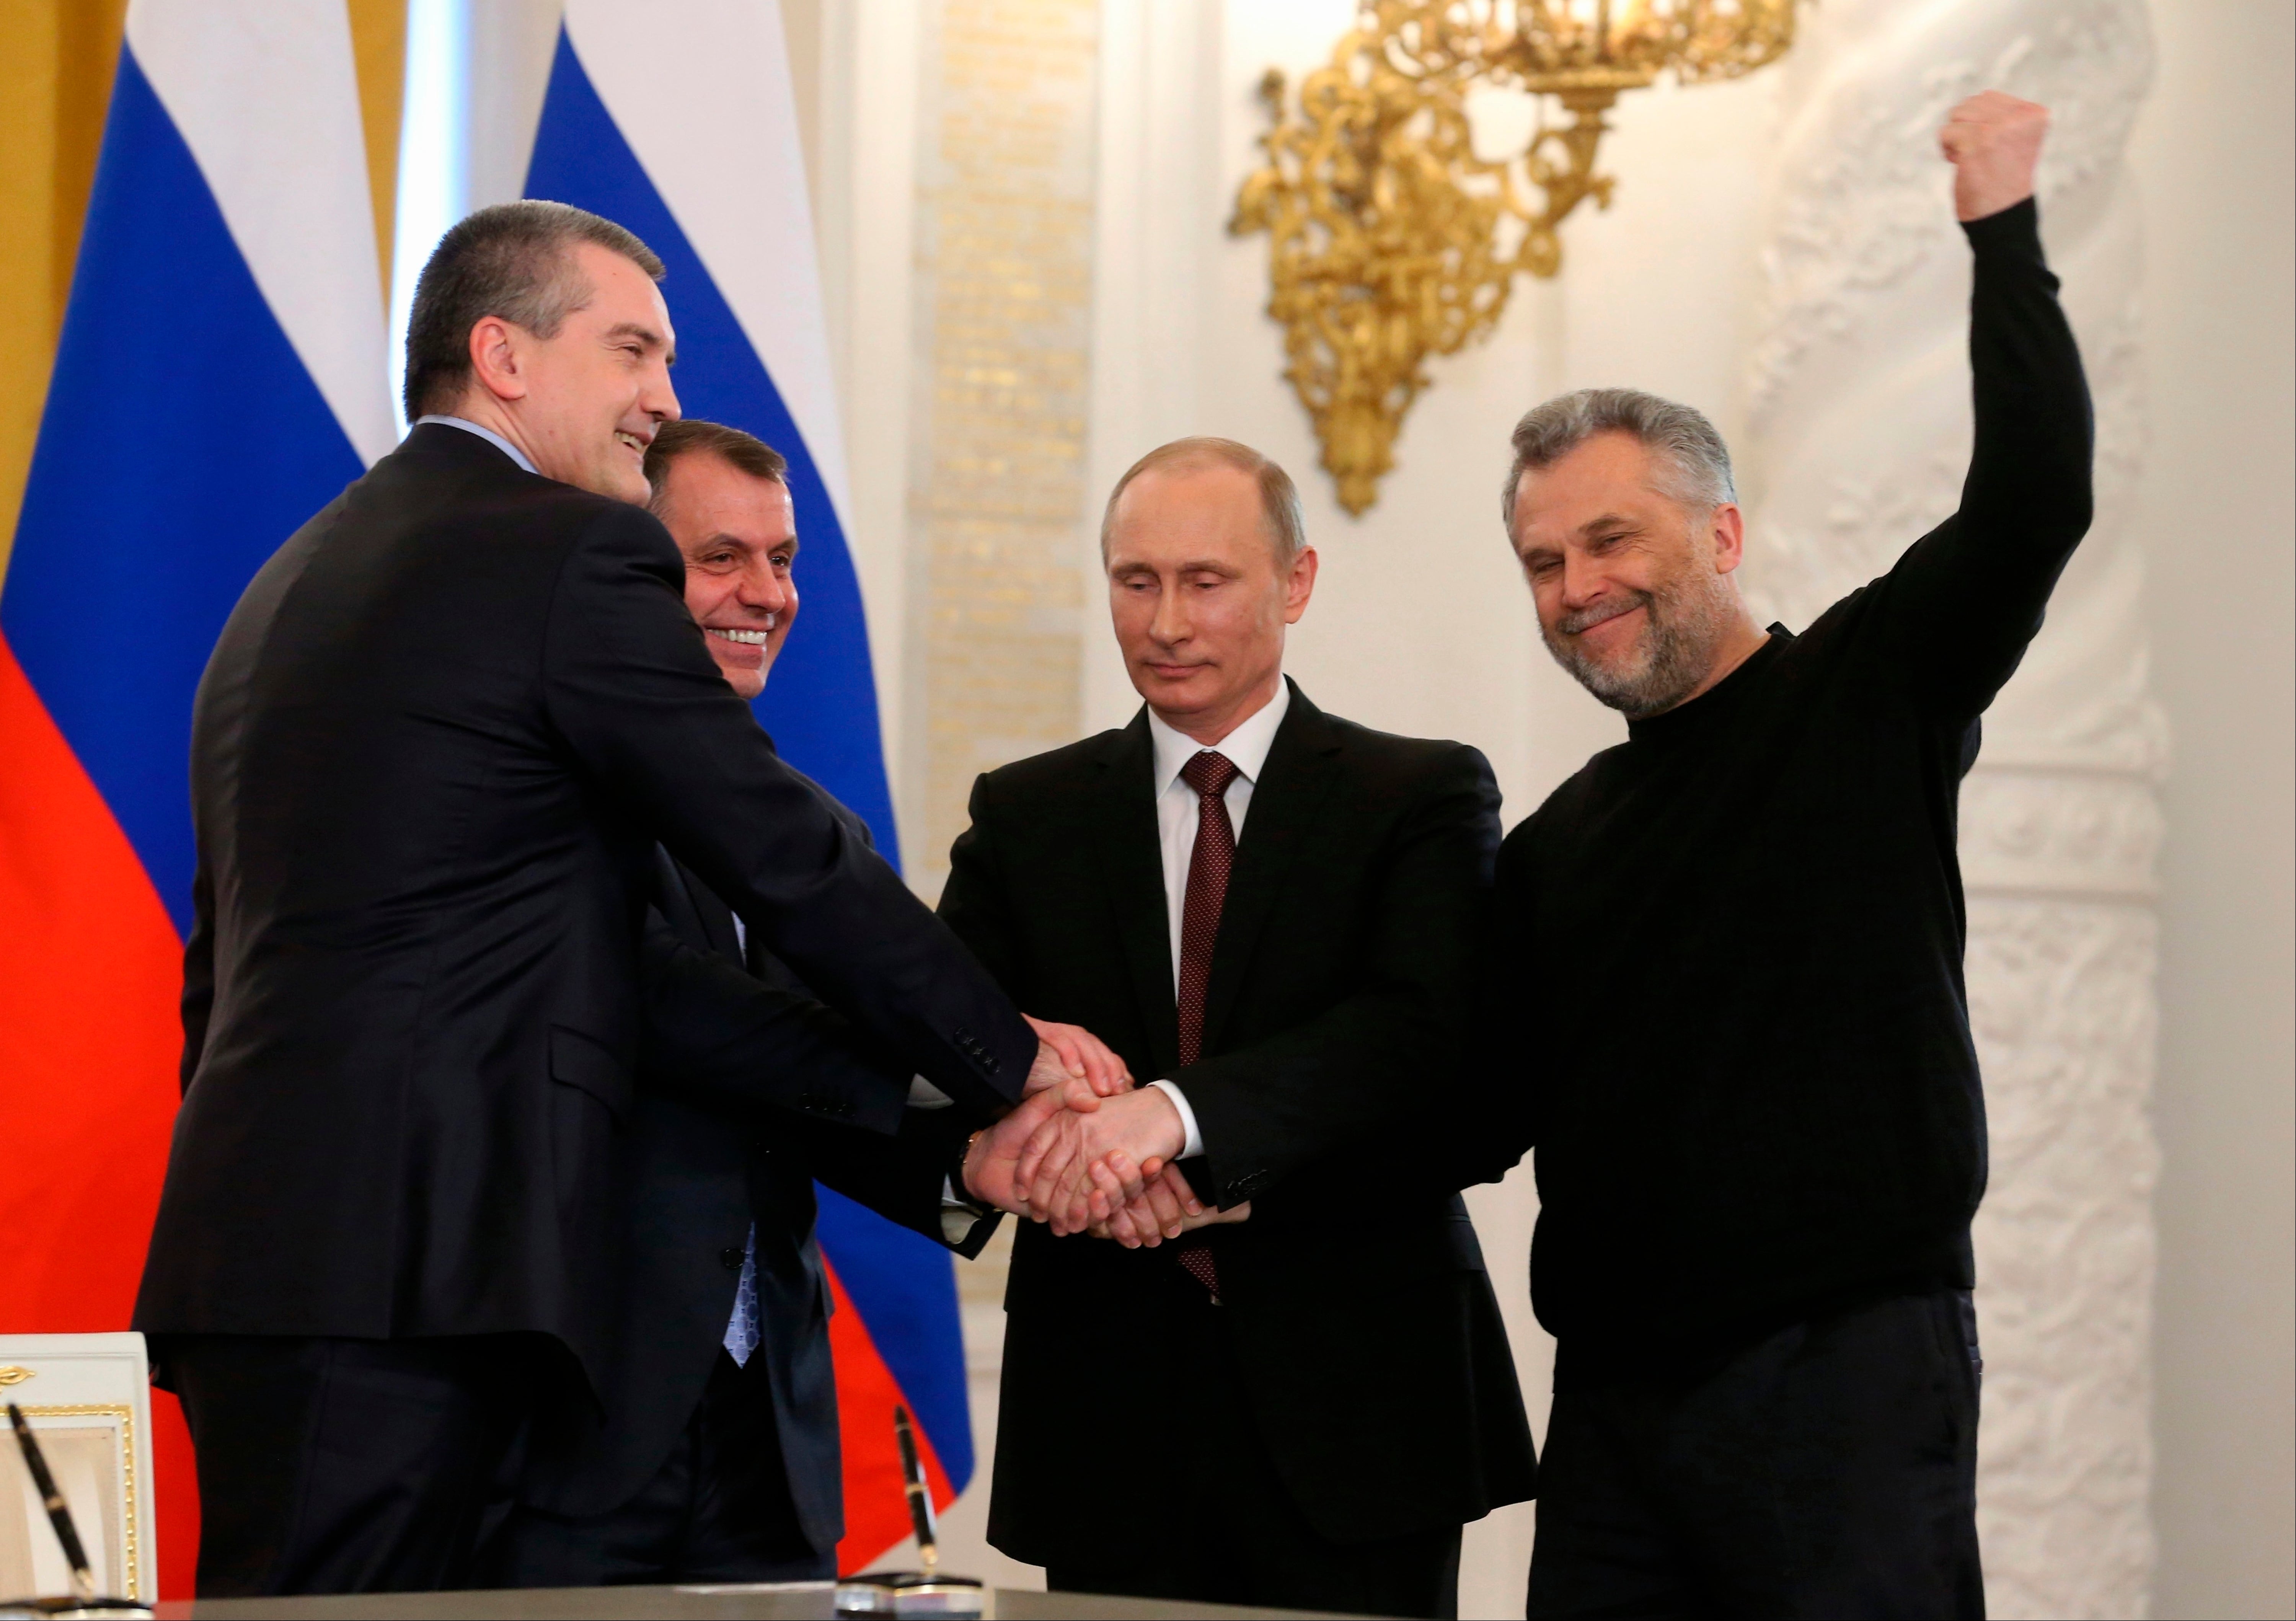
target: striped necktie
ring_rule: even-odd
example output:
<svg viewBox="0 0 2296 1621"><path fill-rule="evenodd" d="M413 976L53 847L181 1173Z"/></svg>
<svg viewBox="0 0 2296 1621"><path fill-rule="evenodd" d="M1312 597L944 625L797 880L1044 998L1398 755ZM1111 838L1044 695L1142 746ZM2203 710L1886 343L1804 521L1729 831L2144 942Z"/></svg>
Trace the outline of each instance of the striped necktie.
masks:
<svg viewBox="0 0 2296 1621"><path fill-rule="evenodd" d="M1185 889L1177 999L1179 1060L1184 1068L1201 1057L1206 997L1215 943L1234 856L1235 839L1224 794L1240 773L1234 762L1217 751L1203 749L1184 765L1179 776L1199 795L1199 818ZM1175 1248L1177 1262L1218 1300L1218 1273L1209 1240L1200 1232L1183 1239Z"/></svg>

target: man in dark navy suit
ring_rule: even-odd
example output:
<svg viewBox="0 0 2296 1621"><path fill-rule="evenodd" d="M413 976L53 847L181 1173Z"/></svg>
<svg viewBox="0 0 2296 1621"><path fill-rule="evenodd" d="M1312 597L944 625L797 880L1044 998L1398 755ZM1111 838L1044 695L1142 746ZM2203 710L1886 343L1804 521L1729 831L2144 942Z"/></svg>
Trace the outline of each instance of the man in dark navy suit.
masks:
<svg viewBox="0 0 2296 1621"><path fill-rule="evenodd" d="M697 875L657 848L644 950L646 1040L631 1118L632 1153L621 1215L619 1330L602 1391L603 1413L578 1412L578 1429L538 1450L488 1562L491 1579L508 1587L831 1577L843 1527L838 1413L828 1332L829 1292L814 1233L817 1180L968 1257L984 1246L997 1220L991 1199L966 1192L968 1179L1011 1200L989 1160L1001 1144L1008 1163L1052 1100L1020 1109L993 1135L821 1003ZM677 544L686 568L685 601L728 683L746 700L760 692L800 608L792 569L799 544L783 457L747 433L715 423L683 421L661 427L645 460L656 512ZM823 796L850 837L867 842L865 825ZM1065 1052L1081 1054L1066 1027L1043 1027Z"/></svg>
<svg viewBox="0 0 2296 1621"><path fill-rule="evenodd" d="M564 205L529 201L482 209L447 233L422 274L408 333L408 439L291 536L258 573L226 624L194 701L191 774L199 858L184 995L185 1088L133 1325L152 1338L161 1381L181 1396L199 1456L201 1595L459 1587L530 1419L558 1416L608 1386L619 1306L611 1261L645 1012L640 934L660 845L702 876L830 1007L983 1120L1070 1075L975 961L802 776L788 768L710 659L682 596L684 561L646 501L643 451L679 409L668 376L675 343L656 257L626 230Z"/></svg>

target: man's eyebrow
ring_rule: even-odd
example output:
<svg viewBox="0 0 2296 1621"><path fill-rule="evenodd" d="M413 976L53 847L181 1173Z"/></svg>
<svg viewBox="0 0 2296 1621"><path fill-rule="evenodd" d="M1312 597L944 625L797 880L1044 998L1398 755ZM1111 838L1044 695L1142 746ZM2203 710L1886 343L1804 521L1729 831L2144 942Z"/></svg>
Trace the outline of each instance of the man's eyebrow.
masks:
<svg viewBox="0 0 2296 1621"><path fill-rule="evenodd" d="M1599 530L1633 530L1640 527L1635 520L1617 513L1607 512L1599 515L1580 525L1576 532L1582 537L1591 537Z"/></svg>
<svg viewBox="0 0 2296 1621"><path fill-rule="evenodd" d="M752 549L752 543L742 537L731 532L720 531L713 534L701 544L706 547L726 545L746 552ZM793 534L784 540L775 542L759 549L768 553L785 551L793 555L800 550L800 543Z"/></svg>
<svg viewBox="0 0 2296 1621"><path fill-rule="evenodd" d="M624 337L635 337L651 350L665 348L665 341L661 334L654 329L638 323L625 322L610 328L604 336L609 340ZM673 365L676 362L676 350L670 348L664 364Z"/></svg>
<svg viewBox="0 0 2296 1621"><path fill-rule="evenodd" d="M1180 575L1200 572L1212 572L1229 578L1242 578L1242 570L1230 564L1216 560L1190 560L1173 565L1171 571ZM1161 572L1155 564L1143 559L1114 562L1109 565L1108 571L1111 576L1139 574L1155 574Z"/></svg>

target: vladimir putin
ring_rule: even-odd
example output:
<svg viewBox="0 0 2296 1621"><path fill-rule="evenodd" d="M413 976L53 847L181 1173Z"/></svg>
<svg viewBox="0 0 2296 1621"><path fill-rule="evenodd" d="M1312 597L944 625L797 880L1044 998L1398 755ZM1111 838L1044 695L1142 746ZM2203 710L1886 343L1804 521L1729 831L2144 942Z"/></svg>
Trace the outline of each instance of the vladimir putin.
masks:
<svg viewBox="0 0 2296 1621"><path fill-rule="evenodd" d="M1204 438L1152 451L1117 483L1101 531L1113 631L1144 708L1128 725L984 775L953 856L941 913L1014 995L1101 1032L1149 1086L1049 1120L1023 1165L1034 1208L1051 1222L1022 1230L1013 1259L989 1539L1066 1591L1416 1616L1454 1613L1461 1524L1531 1494L1533 1457L1511 1355L1472 1223L1439 1160L1403 1145L1457 1090L1468 971L1498 837L1498 793L1487 763L1465 745L1385 734L1321 711L1282 670L1287 628L1308 610L1317 571L1289 477L1247 446ZM1110 1214L1140 1240L1145 1210L1095 1210L1087 1172L1101 1160L1136 1188L1177 1160L1192 1199L1250 1217L1186 1233L1185 1220L1148 1227L1139 1248L1066 1236ZM1124 1360L1122 1494L1078 1489L1078 1348Z"/></svg>

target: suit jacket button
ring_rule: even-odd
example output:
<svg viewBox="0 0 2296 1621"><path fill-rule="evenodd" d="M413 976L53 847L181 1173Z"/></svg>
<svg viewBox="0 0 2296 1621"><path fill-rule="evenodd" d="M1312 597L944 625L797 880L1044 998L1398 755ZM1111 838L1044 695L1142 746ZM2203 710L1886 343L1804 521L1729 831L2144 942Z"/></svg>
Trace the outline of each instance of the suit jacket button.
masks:
<svg viewBox="0 0 2296 1621"><path fill-rule="evenodd" d="M739 1271L743 1264L746 1250L741 1247L728 1246L720 1249L718 1258L725 1268L730 1271Z"/></svg>

